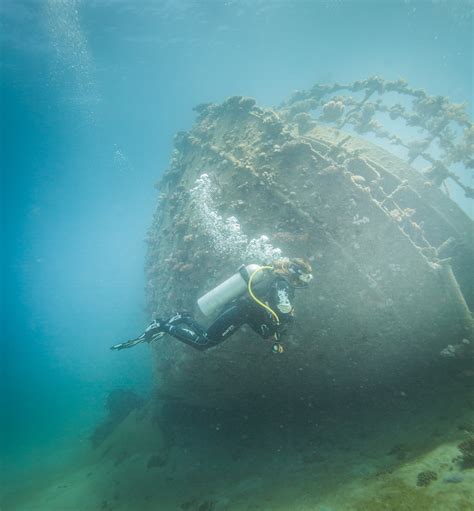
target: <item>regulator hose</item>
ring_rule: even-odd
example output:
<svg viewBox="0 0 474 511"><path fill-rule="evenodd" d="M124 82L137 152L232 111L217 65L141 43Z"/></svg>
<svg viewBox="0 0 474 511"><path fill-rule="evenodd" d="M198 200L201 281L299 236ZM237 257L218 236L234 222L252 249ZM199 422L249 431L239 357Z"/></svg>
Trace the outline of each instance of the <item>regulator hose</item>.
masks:
<svg viewBox="0 0 474 511"><path fill-rule="evenodd" d="M248 291L253 300L268 311L274 318L277 325L280 325L280 320L278 316L273 309L272 309L266 304L259 300L255 295L252 290L252 281L255 275L260 271L267 269L273 269L273 266L262 266L254 271L249 278L248 283Z"/></svg>

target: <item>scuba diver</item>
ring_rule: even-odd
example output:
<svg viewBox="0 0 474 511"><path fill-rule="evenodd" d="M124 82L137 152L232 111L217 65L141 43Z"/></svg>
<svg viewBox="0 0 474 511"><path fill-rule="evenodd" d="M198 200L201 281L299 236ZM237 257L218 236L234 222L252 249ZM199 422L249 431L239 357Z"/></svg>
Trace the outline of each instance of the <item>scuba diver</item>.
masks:
<svg viewBox="0 0 474 511"><path fill-rule="evenodd" d="M110 347L113 351L131 347L141 343L155 341L167 334L199 350L205 350L220 344L238 330L242 325L247 324L264 339L273 338L274 343L272 349L276 353L283 353L283 347L280 341L286 326L293 320L294 310L292 305L295 289L306 288L313 277L311 265L302 258L284 258L273 261L272 266L259 266L255 264L242 265L237 273L197 300L198 306L207 317L219 310L218 316L206 330L186 312L177 313L167 320L157 319L153 320L139 337Z"/></svg>

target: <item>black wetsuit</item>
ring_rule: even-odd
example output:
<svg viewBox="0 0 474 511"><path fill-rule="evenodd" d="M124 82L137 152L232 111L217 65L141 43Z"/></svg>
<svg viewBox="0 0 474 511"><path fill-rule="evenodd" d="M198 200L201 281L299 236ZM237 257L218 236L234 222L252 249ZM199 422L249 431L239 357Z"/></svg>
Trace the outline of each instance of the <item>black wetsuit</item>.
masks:
<svg viewBox="0 0 474 511"><path fill-rule="evenodd" d="M271 309L275 311L279 318L281 324L277 325L271 313L253 300L248 294L233 301L226 305L215 320L206 330L188 314L177 314L165 322L158 320L158 326L147 331L145 339L150 340L159 332L165 332L179 340L200 350L206 350L224 341L239 329L242 325L247 324L264 339L274 336L278 340L284 328L292 319L293 308L291 302L294 296L294 288L281 276L269 275L252 288L255 295L262 302L266 302Z"/></svg>

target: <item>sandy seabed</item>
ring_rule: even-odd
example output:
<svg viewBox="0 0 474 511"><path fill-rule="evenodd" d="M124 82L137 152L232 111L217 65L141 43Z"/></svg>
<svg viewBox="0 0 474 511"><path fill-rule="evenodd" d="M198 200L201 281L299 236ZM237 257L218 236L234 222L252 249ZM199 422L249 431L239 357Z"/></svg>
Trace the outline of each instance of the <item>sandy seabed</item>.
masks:
<svg viewBox="0 0 474 511"><path fill-rule="evenodd" d="M434 396L422 402L402 395L390 406L311 411L307 417L299 411L296 419L286 414L262 418L258 410L237 415L200 410L157 414L154 406L149 403L133 411L94 449L86 439L71 446L73 452L50 448L49 454L31 457L31 466L24 466L21 472L5 471L1 494L1 511L288 511L470 511L474 510L474 469L462 466L458 444L474 433L474 398L471 392L464 394L458 390L455 395ZM420 485L420 473L430 474L425 485Z"/></svg>

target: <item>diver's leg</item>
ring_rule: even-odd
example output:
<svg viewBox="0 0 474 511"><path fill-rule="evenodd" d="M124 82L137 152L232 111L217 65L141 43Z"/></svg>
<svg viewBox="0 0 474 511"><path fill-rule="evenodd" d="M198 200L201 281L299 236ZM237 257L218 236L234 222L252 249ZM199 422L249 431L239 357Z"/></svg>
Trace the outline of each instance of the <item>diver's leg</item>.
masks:
<svg viewBox="0 0 474 511"><path fill-rule="evenodd" d="M247 323L246 312L243 306L239 304L232 304L223 311L210 326L207 331L207 336L213 346L217 345L227 339L245 323Z"/></svg>
<svg viewBox="0 0 474 511"><path fill-rule="evenodd" d="M234 304L226 309L211 325L207 331L196 321L192 317L187 314L176 314L167 321L155 320L149 324L145 332L135 339L119 344L112 346L111 349L118 350L131 347L143 342L150 342L160 338L166 333L183 342L199 350L205 350L214 346L224 341L246 322L244 310L241 306Z"/></svg>
<svg viewBox="0 0 474 511"><path fill-rule="evenodd" d="M187 314L177 314L160 327L175 338L200 350L205 350L215 346L226 339L245 323L245 317L241 306L234 304L223 311L223 312L211 325L207 331L195 320Z"/></svg>
<svg viewBox="0 0 474 511"><path fill-rule="evenodd" d="M165 322L163 320L155 319L147 326L146 331L142 334L145 342L149 342L154 341L164 336L165 332L162 327Z"/></svg>
<svg viewBox="0 0 474 511"><path fill-rule="evenodd" d="M204 328L187 314L183 315L178 313L163 324L160 327L163 331L184 343L189 345L197 349L202 350L208 349L211 345Z"/></svg>

